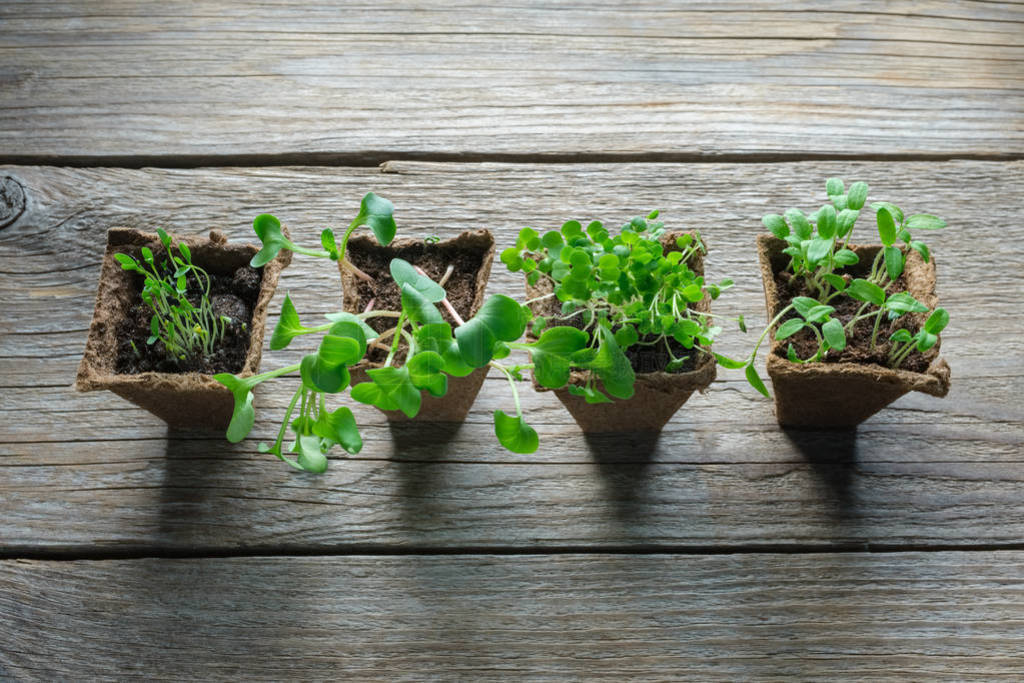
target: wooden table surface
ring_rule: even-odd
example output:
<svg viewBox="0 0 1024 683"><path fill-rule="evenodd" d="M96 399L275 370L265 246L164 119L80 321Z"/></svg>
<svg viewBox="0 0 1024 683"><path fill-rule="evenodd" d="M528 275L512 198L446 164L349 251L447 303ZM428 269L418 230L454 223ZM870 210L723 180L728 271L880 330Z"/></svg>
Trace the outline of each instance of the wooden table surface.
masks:
<svg viewBox="0 0 1024 683"><path fill-rule="evenodd" d="M648 3L376 3L357 6L284 0L262 3L5 0L0 9L0 679L165 678L288 679L847 679L1020 679L1024 674L1024 221L1024 4L1007 2L763 0ZM306 243L324 227L345 225L368 189L394 199L401 235L420 236L488 227L504 247L524 225L554 227L569 217L615 223L658 207L671 228L701 228L709 243L708 274L738 282L714 308L765 323L754 243L762 212L821 204L826 176L868 180L874 197L945 216L950 227L929 237L939 268L939 296L953 318L941 347L954 373L947 399L909 394L850 434L782 431L765 401L733 370L687 404L658 437L584 437L552 396L525 391L524 404L543 441L537 454L521 457L496 448L489 414L510 399L492 374L464 425L390 427L376 411L355 405L366 447L356 457L333 457L324 476L297 473L256 449L283 413L286 391L262 387L253 437L233 446L216 434L178 432L110 393L76 394L71 387L87 334L106 229L115 225L198 233L214 228L248 241L254 215L273 211ZM341 305L337 272L324 262L298 258L282 277L270 325L288 291L306 316L320 315ZM498 266L488 291L518 294L522 282ZM264 369L288 365L311 346L264 354ZM729 330L719 348L739 355L753 338Z"/></svg>

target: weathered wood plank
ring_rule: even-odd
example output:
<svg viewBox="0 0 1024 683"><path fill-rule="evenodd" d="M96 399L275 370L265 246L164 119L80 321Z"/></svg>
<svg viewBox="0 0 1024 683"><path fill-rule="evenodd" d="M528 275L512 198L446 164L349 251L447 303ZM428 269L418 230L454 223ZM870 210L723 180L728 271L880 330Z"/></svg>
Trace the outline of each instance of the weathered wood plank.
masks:
<svg viewBox="0 0 1024 683"><path fill-rule="evenodd" d="M638 555L302 557L86 562L0 561L0 677L44 679L125 677L254 680L351 678L380 680L641 679L762 680L767 678L848 680L853 679L974 680L1019 679L1024 673L1024 589L1021 552L691 556Z"/></svg>
<svg viewBox="0 0 1024 683"><path fill-rule="evenodd" d="M779 156L1016 155L1024 154L1024 8L1008 3L890 2L883 5L858 1L646 3L591 2L585 5L433 3L413 7L387 1L361 11L291 1L236 7L213 1L162 3L159 11L125 0L117 2L5 2L0 8L0 152L6 160L195 163L217 160L367 161L414 155L459 158L606 158L618 156L673 159L751 155Z"/></svg>
<svg viewBox="0 0 1024 683"><path fill-rule="evenodd" d="M1024 242L1020 223L1023 162L875 163L808 162L799 164L720 164L538 165L389 163L384 170L341 168L115 169L3 168L24 187L28 205L18 221L0 231L0 298L9 314L0 319L0 468L0 537L13 552L69 552L217 548L320 550L360 547L624 547L795 546L1017 544L1024 528L1018 474L1024 423L1017 396L1023 383L1021 314L1011 293L1020 290ZM341 225L365 190L374 189L396 201L402 231L419 236L487 226L506 244L523 225L552 226L571 216L605 218L613 224L658 206L673 226L703 228L712 247L708 262L712 277L733 276L738 285L715 304L717 312L746 313L752 327L764 320L752 240L762 212L795 204L811 208L825 177L836 174L872 180L878 194L915 210L934 210L950 220L951 228L928 236L940 263L940 294L954 319L943 345L956 373L950 399L908 396L863 426L856 439L780 432L768 404L729 372L705 397L694 397L655 444L639 439L583 439L551 396L526 391L526 406L546 445L536 457L518 457L493 448L489 412L507 405L506 387L489 380L467 422L459 429L420 428L391 431L374 411L359 407L366 447L356 460L335 460L325 478L299 476L255 450L257 438L268 438L283 401L268 390L257 398L263 412L253 438L237 446L204 435L168 434L161 422L108 394L73 395L69 388L88 325L104 230L112 225L224 229L235 238L248 238L251 216L273 210L308 240L325 224ZM303 312L325 313L339 284L331 264L299 259L283 278L282 290L290 290ZM497 267L490 290L516 294L519 281ZM267 354L266 367L277 367L310 347L308 338L283 354ZM724 337L722 350L739 353L751 340L735 332ZM960 261L970 268L959 274L947 265ZM979 209L977 197L1001 197Z"/></svg>
<svg viewBox="0 0 1024 683"><path fill-rule="evenodd" d="M75 557L122 553L321 552L387 552L395 549L463 551L475 548L548 550L617 548L643 550L858 549L953 547L1019 547L1024 531L1024 507L1019 496L1024 477L1019 463L859 462L851 445L811 442L805 461L788 463L695 465L646 463L620 448L602 449L570 437L561 448L592 453L588 464L405 462L359 460L335 461L324 476L296 474L245 447L216 442L197 449L194 444L162 441L69 444L80 449L78 463L48 453L61 446L16 447L5 457L0 488L0 531L5 553L16 557L38 553ZM432 438L421 431L399 438L397 448Z"/></svg>

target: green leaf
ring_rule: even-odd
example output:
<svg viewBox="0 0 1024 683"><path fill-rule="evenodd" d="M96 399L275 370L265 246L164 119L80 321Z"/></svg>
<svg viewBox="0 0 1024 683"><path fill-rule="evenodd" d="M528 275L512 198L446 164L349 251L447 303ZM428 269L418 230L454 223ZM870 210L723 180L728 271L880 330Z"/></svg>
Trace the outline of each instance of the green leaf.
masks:
<svg viewBox="0 0 1024 683"><path fill-rule="evenodd" d="M475 316L455 330L455 336L462 356L471 367L483 367L493 358L496 343L501 342L510 342L518 340L525 331L529 316L515 300L503 295L495 294L488 299Z"/></svg>
<svg viewBox="0 0 1024 683"><path fill-rule="evenodd" d="M123 270L138 270L140 267L136 261L131 257L125 254L119 253L114 253L114 258L121 266Z"/></svg>
<svg viewBox="0 0 1024 683"><path fill-rule="evenodd" d="M791 233L788 225L783 217L777 214L767 214L762 217L762 222L769 231L778 238L783 239Z"/></svg>
<svg viewBox="0 0 1024 683"><path fill-rule="evenodd" d="M885 306L886 309L902 314L907 313L923 313L929 310L927 306L917 300L907 292L894 293L886 299Z"/></svg>
<svg viewBox="0 0 1024 683"><path fill-rule="evenodd" d="M887 208L883 206L878 208L876 215L876 220L878 228L878 232L883 245L890 246L895 242L897 231L893 216Z"/></svg>
<svg viewBox="0 0 1024 683"><path fill-rule="evenodd" d="M836 232L837 236L841 238L845 237L853 228L859 216L859 210L845 209L838 214L836 223L837 227Z"/></svg>
<svg viewBox="0 0 1024 683"><path fill-rule="evenodd" d="M739 361L717 353L713 353L714 356L719 365L727 369L738 369L743 368L747 365L747 361Z"/></svg>
<svg viewBox="0 0 1024 683"><path fill-rule="evenodd" d="M844 278L834 273L827 273L821 276L822 278L835 289L840 292L846 290L846 282Z"/></svg>
<svg viewBox="0 0 1024 683"><path fill-rule="evenodd" d="M517 240L516 246L521 249L533 252L538 250L542 245L537 232L531 228L526 227L520 230Z"/></svg>
<svg viewBox="0 0 1024 683"><path fill-rule="evenodd" d="M909 241L909 247L919 253L923 259L925 263L928 263L930 259L930 254L929 249L925 243L918 241Z"/></svg>
<svg viewBox="0 0 1024 683"><path fill-rule="evenodd" d="M817 228L819 236L826 239L829 239L835 236L837 228L837 214L835 208L831 205L823 205L818 213L817 224Z"/></svg>
<svg viewBox="0 0 1024 683"><path fill-rule="evenodd" d="M829 315L833 313L835 309L831 306L825 305L819 305L810 309L804 318L810 323L816 323L824 321Z"/></svg>
<svg viewBox="0 0 1024 683"><path fill-rule="evenodd" d="M888 202L875 202L870 205L876 212L883 208L889 211L889 212L897 224L902 224L904 217L902 210L898 207Z"/></svg>
<svg viewBox="0 0 1024 683"><path fill-rule="evenodd" d="M557 231L552 230L545 232L541 239L541 245L548 249L554 249L564 245L564 241L561 234Z"/></svg>
<svg viewBox="0 0 1024 683"><path fill-rule="evenodd" d="M806 318L810 311L817 306L820 305L817 300L809 297L795 297L791 302L796 310L802 317Z"/></svg>
<svg viewBox="0 0 1024 683"><path fill-rule="evenodd" d="M811 240L807 252L807 260L811 266L821 263L827 258L833 246L833 238L826 239L816 238ZM819 222L819 233L821 224Z"/></svg>
<svg viewBox="0 0 1024 683"><path fill-rule="evenodd" d="M327 228L321 232L321 243L325 250L329 253L332 260L338 260L339 256L334 234L331 229Z"/></svg>
<svg viewBox="0 0 1024 683"><path fill-rule="evenodd" d="M926 321L923 329L930 334L938 335L948 325L949 319L949 314L944 308L936 308Z"/></svg>
<svg viewBox="0 0 1024 683"><path fill-rule="evenodd" d="M432 395L436 397L444 396L448 389L447 377L442 372L445 366L445 362L441 355L433 351L422 351L411 357L406 365L408 369L411 382L417 389L426 390Z"/></svg>
<svg viewBox="0 0 1024 683"><path fill-rule="evenodd" d="M635 344L639 341L639 335L634 325L630 324L623 324L615 333L616 343L623 349L627 348Z"/></svg>
<svg viewBox="0 0 1024 683"><path fill-rule="evenodd" d="M882 288L864 279L854 279L846 289L846 294L855 299L864 302L868 302L881 307L885 301L885 294Z"/></svg>
<svg viewBox="0 0 1024 683"><path fill-rule="evenodd" d="M520 255L519 250L515 247L508 247L501 252L500 259L511 272L517 272L522 269L523 261Z"/></svg>
<svg viewBox="0 0 1024 683"><path fill-rule="evenodd" d="M566 325L547 329L536 342L527 346L534 363L534 376L540 385L547 388L560 388L568 382L573 354L587 347L589 336L581 330Z"/></svg>
<svg viewBox="0 0 1024 683"><path fill-rule="evenodd" d="M474 369L466 363L453 336L451 327L447 322L422 325L414 334L417 347L423 351L432 351L440 355L444 361L444 372L455 377L463 377L472 373Z"/></svg>
<svg viewBox="0 0 1024 683"><path fill-rule="evenodd" d="M813 229L805 214L800 209L794 208L790 208L785 213L786 217L793 226L794 234L801 240L806 240L811 239L813 233Z"/></svg>
<svg viewBox="0 0 1024 683"><path fill-rule="evenodd" d="M393 216L394 207L392 202L369 191L362 199L359 213L354 221L356 225L367 225L373 232L380 244L387 245L394 239L397 229Z"/></svg>
<svg viewBox="0 0 1024 683"><path fill-rule="evenodd" d="M262 243L262 247L258 253L254 255L250 262L251 267L258 268L263 266L275 258L282 248L292 249L294 245L285 237L281 229L281 223L275 216L268 214L261 214L254 219L253 228Z"/></svg>
<svg viewBox="0 0 1024 683"><path fill-rule="evenodd" d="M758 374L756 369L753 364L748 364L746 367L745 374L747 381L759 392L767 398L771 398L771 397L766 387Z"/></svg>
<svg viewBox="0 0 1024 683"><path fill-rule="evenodd" d="M915 230L920 229L931 230L942 229L947 225L946 221L936 216L929 214L916 214L910 216L907 220L906 227L910 230Z"/></svg>
<svg viewBox="0 0 1024 683"><path fill-rule="evenodd" d="M287 294L282 306L281 313L277 324L274 329L270 342L270 350L280 350L286 348L294 337L309 332L308 328L302 326L299 317L289 294Z"/></svg>
<svg viewBox="0 0 1024 683"><path fill-rule="evenodd" d="M839 178L833 177L826 180L826 192L829 196L840 195L844 193L845 186L843 180Z"/></svg>
<svg viewBox="0 0 1024 683"><path fill-rule="evenodd" d="M300 363L300 373L303 383L312 390L328 393L337 393L345 389L350 384L350 375L347 367L343 364L334 365L323 361L318 354L308 354L303 357Z"/></svg>
<svg viewBox="0 0 1024 683"><path fill-rule="evenodd" d="M894 281L902 274L904 267L904 257L902 252L898 247L892 246L887 246L884 250L884 260L887 273L890 279Z"/></svg>
<svg viewBox="0 0 1024 683"><path fill-rule="evenodd" d="M845 349L847 342L843 325L838 319L833 318L822 324L822 331L826 341L830 347L838 351Z"/></svg>
<svg viewBox="0 0 1024 683"><path fill-rule="evenodd" d="M635 375L630 363L617 344L613 334L604 325L599 325L597 329L598 337L598 349L596 357L586 366L595 372L601 380L605 390L614 397L622 399L627 399L633 396L634 391Z"/></svg>
<svg viewBox="0 0 1024 683"><path fill-rule="evenodd" d="M869 187L866 183L859 181L851 185L847 194L847 205L849 210L858 210L862 208L868 195Z"/></svg>
<svg viewBox="0 0 1024 683"><path fill-rule="evenodd" d="M781 340L786 339L804 328L806 323L803 320L794 318L783 322L777 329L775 333L775 340Z"/></svg>
<svg viewBox="0 0 1024 683"><path fill-rule="evenodd" d="M506 448L514 453L527 454L535 452L539 445L539 439L535 430L524 422L522 418L518 416L514 417L506 415L503 411L497 409L494 413L495 433L500 443Z"/></svg>
<svg viewBox="0 0 1024 683"><path fill-rule="evenodd" d="M890 341L899 343L903 343L910 342L913 338L909 330L900 328L890 336Z"/></svg>
<svg viewBox="0 0 1024 683"><path fill-rule="evenodd" d="M837 251L834 255L834 259L837 264L844 266L854 265L859 262L859 258L855 252L849 249L844 248Z"/></svg>
<svg viewBox="0 0 1024 683"><path fill-rule="evenodd" d="M574 385L569 385L567 388L570 394L583 398L587 404L595 404L612 403L613 401L597 389L587 386L581 387Z"/></svg>
<svg viewBox="0 0 1024 683"><path fill-rule="evenodd" d="M422 400L420 392L412 383L408 368L383 367L368 370L367 374L371 380L354 386L350 393L351 397L358 402L375 406L383 410L400 410L407 416L411 418L418 414Z"/></svg>
<svg viewBox="0 0 1024 683"><path fill-rule="evenodd" d="M401 285L401 304L409 319L415 322L425 324L435 324L444 322L442 315L436 307L418 290L406 283Z"/></svg>
<svg viewBox="0 0 1024 683"><path fill-rule="evenodd" d="M327 469L328 463L327 459L321 447L322 442L320 436L310 435L300 435L297 439L293 447L292 452L297 452L297 456L296 460L299 466L305 471L318 474L323 472Z"/></svg>
<svg viewBox="0 0 1024 683"><path fill-rule="evenodd" d="M791 362L799 364L800 360L796 353L795 349L791 342L787 347L787 359Z"/></svg>
<svg viewBox="0 0 1024 683"><path fill-rule="evenodd" d="M583 228L580 222L575 220L569 220L564 223L561 228L562 234L567 238L567 242L573 238L583 235Z"/></svg>
<svg viewBox="0 0 1024 683"><path fill-rule="evenodd" d="M930 333L923 329L918 335L918 342L916 346L916 349L921 352L927 351L934 346L938 341L938 337L936 334Z"/></svg>
<svg viewBox="0 0 1024 683"><path fill-rule="evenodd" d="M228 388L232 393L234 400L233 414L226 433L226 437L230 442L235 443L242 441L250 432L254 424L255 418L255 411L253 405L254 396L251 390L255 383L249 379L243 379L229 373L222 373L213 375L213 379Z"/></svg>
<svg viewBox="0 0 1024 683"><path fill-rule="evenodd" d="M413 265L402 259L396 258L390 262L390 273L401 291L407 285L418 291L427 300L432 303L437 303L446 298L446 292L440 285L418 272Z"/></svg>
<svg viewBox="0 0 1024 683"><path fill-rule="evenodd" d="M324 315L326 319L331 322L352 322L359 326L364 336L364 340L371 340L380 335L360 317L351 313L342 311Z"/></svg>
<svg viewBox="0 0 1024 683"><path fill-rule="evenodd" d="M325 411L321 412L317 420L313 425L312 430L314 434L332 443L341 445L348 453L355 454L361 451L363 444L355 419L351 410L346 407L341 407L333 412Z"/></svg>

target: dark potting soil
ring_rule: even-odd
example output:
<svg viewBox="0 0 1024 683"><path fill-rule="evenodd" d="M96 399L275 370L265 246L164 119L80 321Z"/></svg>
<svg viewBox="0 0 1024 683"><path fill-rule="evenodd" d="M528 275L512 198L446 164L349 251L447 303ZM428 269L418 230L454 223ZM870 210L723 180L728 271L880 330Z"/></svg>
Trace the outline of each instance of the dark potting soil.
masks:
<svg viewBox="0 0 1024 683"><path fill-rule="evenodd" d="M888 356L891 346L889 338L897 329L906 328L914 335L921 327L920 315L908 314L890 322L884 314L879 327L875 349L871 349L871 339L874 326L874 318L859 321L854 327L852 335L848 335L846 348L841 352L829 350L822 361L828 363L847 362L863 364L875 364L888 367ZM786 305L794 298L800 296L815 297L801 277L793 277L787 270L775 274L775 281L780 302ZM805 359L813 356L818 348L817 337L809 330L805 329L784 340L786 344L792 343L798 358ZM831 315L845 325L853 318L863 303L845 296L839 296L828 303L837 310ZM916 372L925 372L931 361L930 357L914 350L899 368ZM902 274L889 290L888 294L907 291L905 278ZM864 273L850 273L844 270L836 272L849 282L856 277L865 277ZM800 316L794 311L787 315L780 323ZM785 344L778 354L785 359L787 355Z"/></svg>
<svg viewBox="0 0 1024 683"><path fill-rule="evenodd" d="M625 350L625 354L635 373L668 372L666 368L671 359L664 341L654 344L657 335L642 335L638 343ZM553 297L544 301L544 315L549 318L548 326L570 326L580 330L586 327L580 314L564 320L559 320L554 316L560 316L560 303ZM685 358L682 367L672 371L672 374L691 372L696 368L696 359L700 351L693 349L687 349L674 339L667 338L675 358Z"/></svg>
<svg viewBox="0 0 1024 683"><path fill-rule="evenodd" d="M262 269L255 269L246 265L230 273L209 272L211 280L210 299L215 314L228 316L231 320L221 341L210 356L201 355L183 360L167 356L164 344L158 341L151 345L147 344L153 310L139 297L145 280L139 273L132 273L132 284L137 302L129 309L117 328L118 350L115 369L118 374L137 374L150 371L172 373L198 372L203 374L236 373L243 369L249 346L252 312L258 299L262 281ZM186 297L195 306L201 301L201 290L194 277L189 275ZM165 251L154 249L154 258L166 272L169 268Z"/></svg>
<svg viewBox="0 0 1024 683"><path fill-rule="evenodd" d="M440 282L450 264L454 269L444 284L448 300L465 321L473 314L472 308L483 256L479 250L464 249L447 245L415 244L401 248L377 247L356 250L351 248L346 257L352 264L373 278L373 282L356 279L360 313L372 301L372 310L400 311L401 305L400 292L390 273L390 260L400 258L422 269L430 279ZM379 346L371 345L367 355L369 361L379 363L385 361L393 340L389 338ZM366 320L369 326L381 333L392 329L397 322L395 318L376 317ZM444 306L438 304L437 308L446 322L455 327L456 323ZM402 341L396 354L396 360L404 360L406 343Z"/></svg>

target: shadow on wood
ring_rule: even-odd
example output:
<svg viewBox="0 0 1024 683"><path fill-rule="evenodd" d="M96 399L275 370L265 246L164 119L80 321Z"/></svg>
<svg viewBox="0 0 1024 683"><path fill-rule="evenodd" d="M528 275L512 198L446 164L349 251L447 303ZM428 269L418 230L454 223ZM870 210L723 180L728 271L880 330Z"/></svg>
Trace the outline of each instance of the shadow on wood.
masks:
<svg viewBox="0 0 1024 683"><path fill-rule="evenodd" d="M843 430L806 430L795 428L782 428L783 432L794 448L803 455L815 475L824 486L835 502L834 515L839 520L851 519L857 515L857 499L852 486L854 482L857 453L857 429Z"/></svg>
<svg viewBox="0 0 1024 683"><path fill-rule="evenodd" d="M583 438L589 451L595 462L604 485L604 498L608 500L618 522L625 525L642 524L648 517L649 482L648 469L653 463L661 432L620 432L616 433L584 433Z"/></svg>

